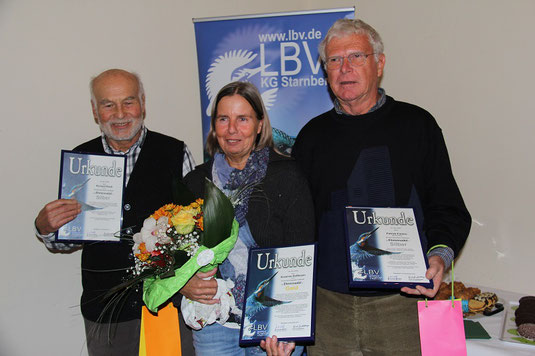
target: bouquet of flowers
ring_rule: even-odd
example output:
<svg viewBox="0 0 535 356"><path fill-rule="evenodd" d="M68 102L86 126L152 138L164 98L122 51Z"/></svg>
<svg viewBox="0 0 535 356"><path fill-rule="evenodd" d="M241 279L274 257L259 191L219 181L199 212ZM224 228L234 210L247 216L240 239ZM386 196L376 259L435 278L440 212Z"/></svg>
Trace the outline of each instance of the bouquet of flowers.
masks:
<svg viewBox="0 0 535 356"><path fill-rule="evenodd" d="M177 183L175 187L175 196L179 196L182 202L189 201L188 205L167 204L156 211L144 221L141 231L133 236L133 251L135 264L130 270L130 279L110 290L106 295L118 300L117 295L123 293L143 281L143 300L149 310L156 312L158 307L180 290L197 271L209 271L224 261L236 242L239 226L234 217L234 209L229 199L210 181L206 179L205 188L205 200L199 199L194 200L187 188Z"/></svg>

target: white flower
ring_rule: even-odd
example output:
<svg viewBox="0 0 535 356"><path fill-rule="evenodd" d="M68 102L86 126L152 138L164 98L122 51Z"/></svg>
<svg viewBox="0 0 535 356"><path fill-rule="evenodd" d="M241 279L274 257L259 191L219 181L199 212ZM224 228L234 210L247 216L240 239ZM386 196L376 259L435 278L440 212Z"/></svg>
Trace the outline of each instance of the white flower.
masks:
<svg viewBox="0 0 535 356"><path fill-rule="evenodd" d="M163 216L159 218L156 224L160 226L166 226L168 224L169 220L167 216Z"/></svg>
<svg viewBox="0 0 535 356"><path fill-rule="evenodd" d="M159 236L158 238L158 242L163 245L164 244L168 244L172 242L172 239L164 233Z"/></svg>
<svg viewBox="0 0 535 356"><path fill-rule="evenodd" d="M139 244L145 242L145 247L148 252L152 252L155 248L158 241L157 231L159 228L155 219L150 217L145 219L142 227L139 233L134 234L134 237L133 237L135 244L133 249L135 253L139 253Z"/></svg>
<svg viewBox="0 0 535 356"><path fill-rule="evenodd" d="M142 234L140 232L133 234L133 240L136 245L138 245L142 242L143 242L142 238Z"/></svg>
<svg viewBox="0 0 535 356"><path fill-rule="evenodd" d="M146 228L151 230L152 232L156 226L156 220L154 218L150 217L146 219L145 219L143 224L143 228Z"/></svg>
<svg viewBox="0 0 535 356"><path fill-rule="evenodd" d="M141 242L140 240L140 242L136 242L133 247L132 249L134 254L135 254L135 255L140 253L139 246ZM142 236L139 234L138 232L139 236Z"/></svg>
<svg viewBox="0 0 535 356"><path fill-rule="evenodd" d="M143 237L143 242L145 242L145 246L148 252L153 252L156 246L156 244L158 241L158 237L154 235L152 233L144 236Z"/></svg>

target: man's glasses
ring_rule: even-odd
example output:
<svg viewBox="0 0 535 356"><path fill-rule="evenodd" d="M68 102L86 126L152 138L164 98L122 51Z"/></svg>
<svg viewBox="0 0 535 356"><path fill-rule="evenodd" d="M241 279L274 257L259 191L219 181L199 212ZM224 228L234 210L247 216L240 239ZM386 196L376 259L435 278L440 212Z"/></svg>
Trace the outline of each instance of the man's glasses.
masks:
<svg viewBox="0 0 535 356"><path fill-rule="evenodd" d="M343 65L344 59L347 59L350 66L355 67L362 66L365 64L368 57L375 54L375 53L366 54L358 52L350 54L346 56L335 56L327 58L325 64L327 70L332 70L339 69Z"/></svg>

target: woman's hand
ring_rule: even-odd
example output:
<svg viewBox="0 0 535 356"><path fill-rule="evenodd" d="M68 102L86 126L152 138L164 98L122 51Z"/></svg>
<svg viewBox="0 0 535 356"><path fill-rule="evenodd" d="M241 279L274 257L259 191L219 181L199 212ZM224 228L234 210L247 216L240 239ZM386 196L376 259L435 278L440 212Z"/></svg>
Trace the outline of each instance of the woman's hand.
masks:
<svg viewBox="0 0 535 356"><path fill-rule="evenodd" d="M264 340L261 341L260 346L265 349L268 356L288 356L292 353L295 348L295 342L278 342L277 337L274 335L272 338L268 337Z"/></svg>
<svg viewBox="0 0 535 356"><path fill-rule="evenodd" d="M180 293L189 299L195 301L205 304L215 304L220 301L217 299L212 299L217 292L217 281L213 277L217 271L217 267L212 270L207 272L197 272L186 284L180 291Z"/></svg>

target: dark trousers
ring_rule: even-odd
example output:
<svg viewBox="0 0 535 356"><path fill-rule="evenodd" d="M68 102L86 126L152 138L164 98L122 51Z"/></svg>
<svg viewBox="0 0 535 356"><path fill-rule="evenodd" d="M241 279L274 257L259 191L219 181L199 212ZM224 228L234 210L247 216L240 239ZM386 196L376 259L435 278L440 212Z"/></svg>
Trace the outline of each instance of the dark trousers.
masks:
<svg viewBox="0 0 535 356"><path fill-rule="evenodd" d="M87 346L89 356L139 356L140 319L120 323L106 324L95 323L84 318ZM182 356L195 356L193 345L191 329L187 327L181 316L179 316L180 326Z"/></svg>

